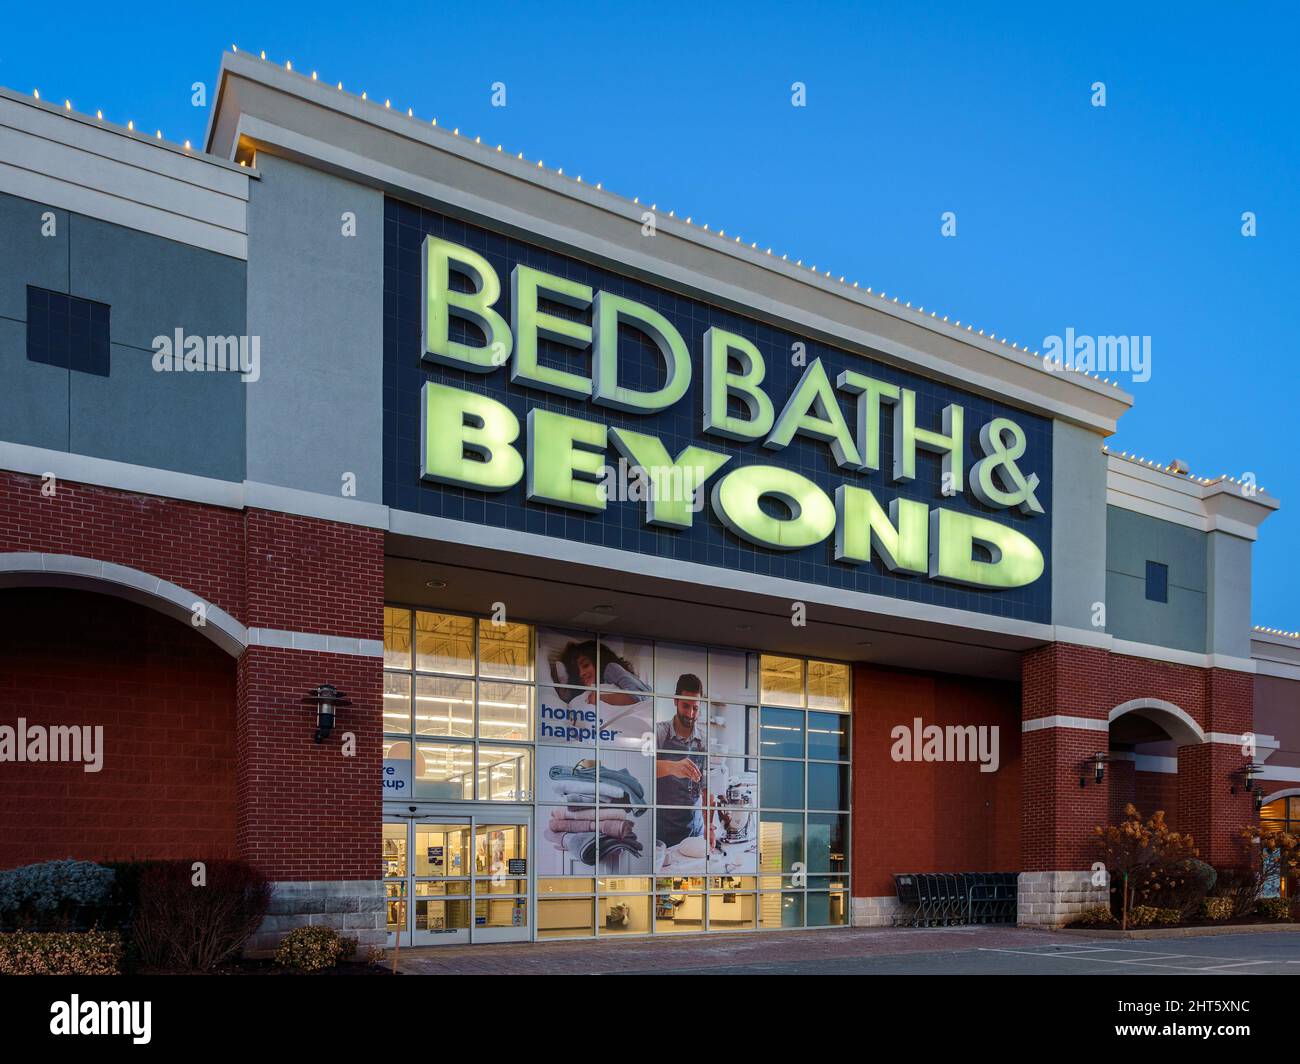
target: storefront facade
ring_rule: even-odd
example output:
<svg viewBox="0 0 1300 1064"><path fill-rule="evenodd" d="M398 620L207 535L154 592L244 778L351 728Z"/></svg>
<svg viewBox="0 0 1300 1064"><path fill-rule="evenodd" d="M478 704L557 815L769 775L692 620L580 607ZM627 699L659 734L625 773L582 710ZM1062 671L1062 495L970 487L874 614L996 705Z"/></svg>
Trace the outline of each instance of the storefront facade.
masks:
<svg viewBox="0 0 1300 1064"><path fill-rule="evenodd" d="M1088 831L1130 802L1167 811L1213 862L1231 863L1261 782L1285 822L1289 785L1300 787L1300 639L1250 629L1250 546L1277 501L1250 484L1202 479L1105 449L1131 398L1087 373L1051 369L1023 349L423 120L247 55L226 55L204 155L6 92L0 111L28 175L0 185L0 208L20 254L6 262L0 304L4 367L0 595L9 640L0 683L25 722L105 727L103 771L33 759L4 768L16 825L0 843L3 865L54 857L241 855L276 881L276 905L254 949L309 919L355 930L365 942L465 943L880 924L894 919L893 875L918 871L1019 872L1021 922L1054 926L1097 899ZM346 698L327 728L316 706L324 683ZM46 634L62 617L79 636L72 648Z"/></svg>

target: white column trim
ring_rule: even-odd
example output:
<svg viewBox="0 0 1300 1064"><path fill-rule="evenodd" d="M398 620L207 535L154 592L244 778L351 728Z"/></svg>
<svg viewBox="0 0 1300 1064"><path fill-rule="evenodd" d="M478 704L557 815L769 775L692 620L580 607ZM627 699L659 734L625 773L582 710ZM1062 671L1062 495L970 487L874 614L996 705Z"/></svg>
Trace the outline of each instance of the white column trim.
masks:
<svg viewBox="0 0 1300 1064"><path fill-rule="evenodd" d="M1106 720L1057 714L1051 716L1022 721L1022 733L1030 733L1035 731L1059 728L1103 732L1109 732L1109 722Z"/></svg>

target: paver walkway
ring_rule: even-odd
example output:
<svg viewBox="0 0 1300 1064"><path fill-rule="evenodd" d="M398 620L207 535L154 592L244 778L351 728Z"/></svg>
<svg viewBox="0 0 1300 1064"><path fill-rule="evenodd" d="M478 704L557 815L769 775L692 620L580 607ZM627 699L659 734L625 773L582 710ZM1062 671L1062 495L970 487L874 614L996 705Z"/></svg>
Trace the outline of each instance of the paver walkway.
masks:
<svg viewBox="0 0 1300 1064"><path fill-rule="evenodd" d="M754 966L755 970L808 970L809 963L826 962L843 971L843 962L863 958L984 949L1028 949L1062 943L1062 937L1050 932L999 926L920 929L863 928L701 935L616 940L551 942L405 948L400 951L398 969L409 974L610 974L632 972L669 972ZM1087 940L1071 937L1070 945L1077 947Z"/></svg>

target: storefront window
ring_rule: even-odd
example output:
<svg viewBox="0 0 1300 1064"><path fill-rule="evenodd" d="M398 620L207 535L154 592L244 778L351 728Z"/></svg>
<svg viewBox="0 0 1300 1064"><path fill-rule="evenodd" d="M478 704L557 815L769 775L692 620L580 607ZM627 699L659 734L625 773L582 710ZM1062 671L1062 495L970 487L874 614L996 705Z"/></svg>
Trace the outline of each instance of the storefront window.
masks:
<svg viewBox="0 0 1300 1064"><path fill-rule="evenodd" d="M472 618L447 614L416 611L415 616L416 671L470 675L474 674L474 636L475 624Z"/></svg>
<svg viewBox="0 0 1300 1064"><path fill-rule="evenodd" d="M804 659L762 655L762 702L766 705L801 707L805 705Z"/></svg>
<svg viewBox="0 0 1300 1064"><path fill-rule="evenodd" d="M390 606L385 611L384 729L385 733L385 797L409 796L426 800L520 802L533 800L533 630L531 626ZM410 764L410 746L402 747L398 737L417 739ZM465 740L461 742L425 742L421 739Z"/></svg>
<svg viewBox="0 0 1300 1064"><path fill-rule="evenodd" d="M413 868L413 924L450 930L526 928L530 883L536 894L534 938L569 938L832 925L847 922L852 670L839 663L509 623L393 606L385 609L385 798L449 802L529 803L536 836L529 845L526 825L478 826L472 840L465 825L418 825L414 854L390 852L386 834L385 860Z"/></svg>
<svg viewBox="0 0 1300 1064"><path fill-rule="evenodd" d="M1279 798L1262 806L1260 810L1260 827L1263 832L1283 831L1295 835L1300 834L1300 795ZM1292 898L1300 891L1300 876L1282 876L1279 870L1266 884L1266 893L1271 895ZM1276 850L1271 863L1276 867Z"/></svg>
<svg viewBox="0 0 1300 1064"><path fill-rule="evenodd" d="M848 738L849 734L847 717L837 714L818 712L809 712L807 721L808 743L808 758L816 760L832 760L847 761L849 756Z"/></svg>
<svg viewBox="0 0 1300 1064"><path fill-rule="evenodd" d="M851 690L851 676L849 667L844 664L820 661L809 661L807 665L808 690L807 695L807 707L814 710L828 710L841 713L848 713Z"/></svg>
<svg viewBox="0 0 1300 1064"><path fill-rule="evenodd" d="M533 680L533 638L531 625L516 623L498 623L488 620L479 620L478 625L479 651L479 676L510 680L529 681Z"/></svg>
<svg viewBox="0 0 1300 1064"><path fill-rule="evenodd" d="M473 736L474 686L473 681L437 676L417 676L415 682L415 731L420 735L469 738Z"/></svg>
<svg viewBox="0 0 1300 1064"><path fill-rule="evenodd" d="M386 607L384 613L384 668L408 670L411 668L411 610L392 607Z"/></svg>

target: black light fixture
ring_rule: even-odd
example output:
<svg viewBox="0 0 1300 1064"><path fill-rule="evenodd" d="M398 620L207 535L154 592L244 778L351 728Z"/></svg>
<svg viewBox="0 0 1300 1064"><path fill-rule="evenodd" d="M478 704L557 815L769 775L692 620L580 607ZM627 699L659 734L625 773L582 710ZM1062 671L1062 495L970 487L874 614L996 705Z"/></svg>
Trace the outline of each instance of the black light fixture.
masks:
<svg viewBox="0 0 1300 1064"><path fill-rule="evenodd" d="M1255 793L1254 800L1254 806L1257 813L1261 810L1264 803L1264 797L1262 789Z"/></svg>
<svg viewBox="0 0 1300 1064"><path fill-rule="evenodd" d="M1104 781L1105 766L1109 759L1107 753L1103 752L1097 752L1091 760L1083 762L1085 766L1091 765L1094 773L1094 782L1099 785ZM1080 788L1086 787L1086 777L1080 776Z"/></svg>
<svg viewBox="0 0 1300 1064"><path fill-rule="evenodd" d="M325 683L311 690L301 702L305 704L315 704L317 713L317 729L314 735L314 741L318 744L323 743L330 735L336 719L336 707L353 704L348 698L331 684Z"/></svg>
<svg viewBox="0 0 1300 1064"><path fill-rule="evenodd" d="M1251 761L1246 763L1241 770L1244 781L1244 788L1246 793L1249 794L1253 792L1255 779L1262 773L1264 766ZM1236 794L1236 785L1231 786L1231 793Z"/></svg>

